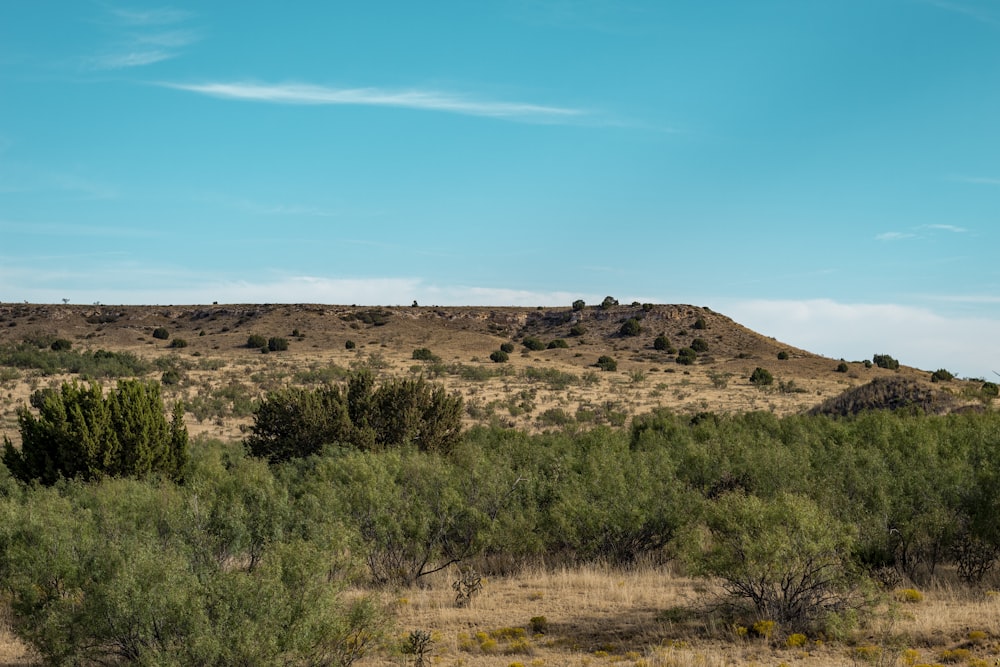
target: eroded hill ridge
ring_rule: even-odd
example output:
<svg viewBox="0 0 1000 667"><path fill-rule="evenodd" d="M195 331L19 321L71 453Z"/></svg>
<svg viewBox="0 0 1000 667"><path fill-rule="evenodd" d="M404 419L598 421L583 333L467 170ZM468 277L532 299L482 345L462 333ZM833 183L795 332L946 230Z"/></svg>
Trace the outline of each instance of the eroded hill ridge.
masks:
<svg viewBox="0 0 1000 667"><path fill-rule="evenodd" d="M691 305L635 304L533 308L497 307L344 306L311 304L244 304L177 306L0 304L0 386L2 390L3 432L11 435L14 411L34 390L81 374L69 368L32 368L29 356L49 354L55 341L63 341L63 354L123 353L140 359L146 376L163 379L168 399L185 401L192 430L236 438L248 420L254 397L283 385L337 381L350 369L364 364L383 375L423 374L464 395L467 423L494 423L533 430L570 425L625 424L632 416L660 408L685 413L766 410L780 415L825 409L842 393L880 379L877 389L863 394L876 400L848 402L867 408L892 407L915 396L934 413L989 404L979 381L931 382L931 373L902 365L897 369L878 368L868 360L841 361L823 357L759 334L710 309ZM749 380L758 367L773 378L770 384L754 384ZM115 381L90 368L88 375L106 382ZM906 394L901 398L893 394L893 386Z"/></svg>

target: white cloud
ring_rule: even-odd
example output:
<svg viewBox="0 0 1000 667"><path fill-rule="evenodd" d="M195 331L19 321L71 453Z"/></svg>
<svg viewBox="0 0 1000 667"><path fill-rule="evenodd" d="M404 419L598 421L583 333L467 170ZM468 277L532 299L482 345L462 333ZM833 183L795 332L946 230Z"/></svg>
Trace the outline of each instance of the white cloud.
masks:
<svg viewBox="0 0 1000 667"><path fill-rule="evenodd" d="M109 27L116 35L112 43L100 54L81 59L84 68L103 70L140 67L175 58L181 55L183 48L201 39L197 31L185 28L166 28L189 20L194 16L190 12L168 7L159 9L145 10L110 9Z"/></svg>
<svg viewBox="0 0 1000 667"><path fill-rule="evenodd" d="M152 50L115 52L89 58L85 61L85 65L92 69L122 69L147 65L177 57L178 53L160 49Z"/></svg>
<svg viewBox="0 0 1000 667"><path fill-rule="evenodd" d="M448 112L469 115L524 120L553 121L583 117L588 113L579 109L525 103L478 100L464 95L432 90L393 90L369 87L363 88L341 88L304 84L263 84L239 82L216 82L203 84L162 83L163 86L219 98L282 104L309 105L349 105L393 107Z"/></svg>
<svg viewBox="0 0 1000 667"><path fill-rule="evenodd" d="M929 224L927 225L923 225L922 228L927 229L939 230L952 232L957 233L963 233L968 232L968 229L961 227L953 225L947 224Z"/></svg>
<svg viewBox="0 0 1000 667"><path fill-rule="evenodd" d="M1000 319L987 316L948 316L930 309L893 304L852 304L823 299L809 300L758 300L717 302L719 310L749 328L793 346L836 359L843 358L850 360L870 359L876 353L891 354L903 364L927 370L946 368L961 376L986 377L995 369L1000 371L1000 351L994 343L1000 336Z"/></svg>
<svg viewBox="0 0 1000 667"><path fill-rule="evenodd" d="M875 235L875 239L879 241L894 241L915 238L915 235L910 233L896 232L886 232Z"/></svg>
<svg viewBox="0 0 1000 667"><path fill-rule="evenodd" d="M155 9L143 10L132 10L121 8L110 9L110 13L122 24L134 26L169 25L187 20L192 17L191 13L184 10L168 7Z"/></svg>

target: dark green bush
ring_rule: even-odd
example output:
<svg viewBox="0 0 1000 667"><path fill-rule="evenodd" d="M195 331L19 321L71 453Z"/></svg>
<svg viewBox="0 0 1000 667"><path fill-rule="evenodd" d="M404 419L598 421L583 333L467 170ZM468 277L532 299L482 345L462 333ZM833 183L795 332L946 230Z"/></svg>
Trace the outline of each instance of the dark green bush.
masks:
<svg viewBox="0 0 1000 667"><path fill-rule="evenodd" d="M695 338L692 342L690 346L695 352L700 353L706 353L709 349L709 345L704 339L700 338Z"/></svg>
<svg viewBox="0 0 1000 667"><path fill-rule="evenodd" d="M175 338L170 342L169 347L177 349L184 348L188 346L188 342L183 338Z"/></svg>
<svg viewBox="0 0 1000 667"><path fill-rule="evenodd" d="M152 337L156 339L164 340L168 339L170 335L168 330L164 327L156 327L152 333Z"/></svg>
<svg viewBox="0 0 1000 667"><path fill-rule="evenodd" d="M584 335L586 332L586 327L580 323L578 323L571 327L570 331L570 335L574 337L578 337Z"/></svg>
<svg viewBox="0 0 1000 667"><path fill-rule="evenodd" d="M57 352L64 351L68 351L72 348L72 344L69 340L65 339L57 339L51 343L50 348L53 351Z"/></svg>
<svg viewBox="0 0 1000 667"><path fill-rule="evenodd" d="M997 397L1000 393L1000 387L996 383L990 382L984 382L981 388L981 391L984 396L991 397Z"/></svg>
<svg viewBox="0 0 1000 667"><path fill-rule="evenodd" d="M272 337L268 339L267 348L270 352L285 351L290 347L287 339L282 337Z"/></svg>
<svg viewBox="0 0 1000 667"><path fill-rule="evenodd" d="M425 361L440 361L440 358L433 354L431 350L427 348L418 348L413 350L411 359Z"/></svg>
<svg viewBox="0 0 1000 667"><path fill-rule="evenodd" d="M750 383L755 386L760 387L769 386L773 384L774 380L773 375L767 370L758 366L752 373L749 378Z"/></svg>
<svg viewBox="0 0 1000 667"><path fill-rule="evenodd" d="M633 317L626 320L619 329L619 333L624 336L637 336L641 331L641 325L638 319Z"/></svg>
<svg viewBox="0 0 1000 667"><path fill-rule="evenodd" d="M849 367L847 363L842 360L837 366L835 370L840 373L846 373L849 371Z"/></svg>
<svg viewBox="0 0 1000 667"><path fill-rule="evenodd" d="M668 350L672 347L668 338L665 334L660 334L654 339L653 344L654 349L662 351Z"/></svg>
<svg viewBox="0 0 1000 667"><path fill-rule="evenodd" d="M572 303L572 307L573 311L580 311L584 309L586 305L584 300L578 299Z"/></svg>
<svg viewBox="0 0 1000 667"><path fill-rule="evenodd" d="M694 323L693 328L697 330L702 330L707 329L707 325L706 321L703 317L699 316Z"/></svg>
<svg viewBox="0 0 1000 667"><path fill-rule="evenodd" d="M350 350L352 350L356 348L356 343L352 340L347 340L345 343L345 349Z"/></svg>
<svg viewBox="0 0 1000 667"><path fill-rule="evenodd" d="M697 358L697 354L694 349L688 347L686 348L682 348L677 352L676 363L684 365L693 365Z"/></svg>
<svg viewBox="0 0 1000 667"><path fill-rule="evenodd" d="M252 334L247 338L246 348L257 349L267 347L268 341L265 336L258 334Z"/></svg>
<svg viewBox="0 0 1000 667"><path fill-rule="evenodd" d="M37 480L49 486L62 478L95 479L120 476L144 478L159 472L173 478L179 477L186 462L188 437L183 421L183 406L179 403L175 405L172 422L166 421L159 383L124 379L105 396L100 384L63 383L60 388L37 391L31 396L30 405L39 411L36 417L26 406L18 410L18 423L22 444L18 451L5 436L3 462L14 476L24 481Z"/></svg>
<svg viewBox="0 0 1000 667"><path fill-rule="evenodd" d="M568 343L563 339L554 339L547 344L547 349L565 349L569 347Z"/></svg>
<svg viewBox="0 0 1000 667"><path fill-rule="evenodd" d="M490 359L495 363L503 363L509 361L509 354L505 351L501 349L495 351L490 354Z"/></svg>
<svg viewBox="0 0 1000 667"><path fill-rule="evenodd" d="M508 354L513 353L515 349L515 345L510 342L505 342L500 345L500 350Z"/></svg>
<svg viewBox="0 0 1000 667"><path fill-rule="evenodd" d="M534 337L527 337L522 341L522 345L529 350L536 351L540 351L546 349L546 344L538 338Z"/></svg>
<svg viewBox="0 0 1000 667"><path fill-rule="evenodd" d="M932 382L945 382L950 381L954 379L954 375L946 369L939 369L933 373L932 372L931 379Z"/></svg>
<svg viewBox="0 0 1000 667"><path fill-rule="evenodd" d="M782 350L777 353L777 359L780 360L787 360L789 359L789 355L787 351Z"/></svg>
<svg viewBox="0 0 1000 667"><path fill-rule="evenodd" d="M604 371L617 371L617 363L615 359L606 355L601 355L594 365Z"/></svg>
<svg viewBox="0 0 1000 667"><path fill-rule="evenodd" d="M609 309L614 306L618 306L619 304L618 300L611 296L606 296L603 300L601 304L601 308L605 310Z"/></svg>
<svg viewBox="0 0 1000 667"><path fill-rule="evenodd" d="M887 354L874 354L872 361L876 367L891 370L897 370L899 367L899 361Z"/></svg>

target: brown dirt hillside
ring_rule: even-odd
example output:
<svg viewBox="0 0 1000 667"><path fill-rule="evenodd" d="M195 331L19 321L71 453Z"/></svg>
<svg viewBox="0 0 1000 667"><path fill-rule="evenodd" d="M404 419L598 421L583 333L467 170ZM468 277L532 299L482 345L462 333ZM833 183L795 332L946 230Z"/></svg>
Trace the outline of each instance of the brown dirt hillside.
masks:
<svg viewBox="0 0 1000 667"><path fill-rule="evenodd" d="M905 367L893 372L851 361L846 372L836 372L838 362L757 334L720 313L690 305L640 305L584 308L446 307L367 307L318 305L107 306L0 304L0 350L22 345L45 354L55 339L70 340L73 352L92 354L99 350L130 353L152 364L147 377L170 379L164 388L168 401L185 400L191 432L239 438L241 425L248 424L252 401L265 391L289 384L311 384L342 379L349 369L364 365L384 376L423 374L464 395L467 423L497 423L535 431L567 424L625 423L633 416L661 407L683 413L765 410L780 415L807 411L828 399L880 377L897 377L930 387L928 372ZM0 366L0 432L16 439L15 409L35 390L79 376L42 371L9 362ZM954 407L979 403L977 383L954 381L933 385L952 397ZM698 338L708 347L691 366L677 363L676 354L654 348L654 339L662 333L674 349L692 346ZM288 350L266 354L246 346L249 336L286 338ZM772 388L759 389L748 382L755 367L765 368L776 378ZM530 352L522 343L528 338L565 341L566 346ZM489 355L508 341L516 346L507 363L492 363ZM594 364L604 354L617 360L616 371L601 371ZM622 324L632 317L639 321L638 335L622 335ZM429 350L430 360L414 359L417 349ZM157 328L167 329L167 340L152 336Z"/></svg>

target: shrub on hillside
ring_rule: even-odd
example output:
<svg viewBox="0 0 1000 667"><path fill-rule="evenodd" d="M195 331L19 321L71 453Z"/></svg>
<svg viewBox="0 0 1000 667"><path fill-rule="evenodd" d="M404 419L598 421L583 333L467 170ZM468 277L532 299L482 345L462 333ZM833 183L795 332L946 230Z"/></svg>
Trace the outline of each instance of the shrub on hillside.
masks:
<svg viewBox="0 0 1000 667"><path fill-rule="evenodd" d="M440 358L434 354L429 348L418 348L413 350L411 359L423 361L440 361Z"/></svg>
<svg viewBox="0 0 1000 667"><path fill-rule="evenodd" d="M838 364L835 370L840 373L846 373L849 371L849 367L847 363L841 360Z"/></svg>
<svg viewBox="0 0 1000 667"><path fill-rule="evenodd" d="M986 381L982 384L981 391L984 396L994 398L1000 395L1000 386L995 383Z"/></svg>
<svg viewBox="0 0 1000 667"><path fill-rule="evenodd" d="M617 363L615 359L606 355L601 355L594 365L604 371L617 371Z"/></svg>
<svg viewBox="0 0 1000 667"><path fill-rule="evenodd" d="M546 349L546 344L538 338L534 337L526 337L522 342L522 344L526 349L534 351L540 351Z"/></svg>
<svg viewBox="0 0 1000 667"><path fill-rule="evenodd" d="M164 327L156 327L152 333L152 337L156 339L163 340L167 340L170 335L168 330Z"/></svg>
<svg viewBox="0 0 1000 667"><path fill-rule="evenodd" d="M601 308L605 310L610 309L611 307L619 305L618 300L611 296L606 296L603 300L601 304Z"/></svg>
<svg viewBox="0 0 1000 667"><path fill-rule="evenodd" d="M188 346L188 342L183 338L175 338L170 342L169 347L176 349L184 348Z"/></svg>
<svg viewBox="0 0 1000 667"><path fill-rule="evenodd" d="M939 369L933 373L932 372L931 379L932 382L945 382L950 381L954 379L954 375L946 369Z"/></svg>
<svg viewBox="0 0 1000 667"><path fill-rule="evenodd" d="M772 385L774 381L772 374L767 370L758 366L752 373L749 378L751 384L758 387L763 387Z"/></svg>
<svg viewBox="0 0 1000 667"><path fill-rule="evenodd" d="M780 360L787 360L789 359L789 355L787 351L782 350L777 353L777 359Z"/></svg>
<svg viewBox="0 0 1000 667"><path fill-rule="evenodd" d="M57 352L64 351L68 351L72 348L72 344L69 340L60 338L53 341L50 346L50 350Z"/></svg>
<svg viewBox="0 0 1000 667"><path fill-rule="evenodd" d="M702 330L707 329L707 325L706 321L703 317L699 316L694 323L693 328L697 330Z"/></svg>
<svg viewBox="0 0 1000 667"><path fill-rule="evenodd" d="M268 342L267 338L262 335L256 334L251 334L247 340L246 347L253 349L258 349L266 347Z"/></svg>
<svg viewBox="0 0 1000 667"><path fill-rule="evenodd" d="M345 343L345 349L350 350L352 350L356 348L356 343L352 340L348 339Z"/></svg>
<svg viewBox="0 0 1000 667"><path fill-rule="evenodd" d="M887 354L875 354L872 359L872 363L877 367L890 370L897 370L899 367L899 361Z"/></svg>
<svg viewBox="0 0 1000 667"><path fill-rule="evenodd" d="M500 345L500 350L508 354L515 352L515 345L510 342L505 342Z"/></svg>
<svg viewBox="0 0 1000 667"><path fill-rule="evenodd" d="M653 344L654 349L662 351L669 351L672 347L668 338L666 335L661 333L654 339Z"/></svg>
<svg viewBox="0 0 1000 667"><path fill-rule="evenodd" d="M272 337L268 339L267 346L268 351L273 352L284 351L288 350L289 344L287 339L282 337Z"/></svg>
<svg viewBox="0 0 1000 667"><path fill-rule="evenodd" d="M554 339L547 344L547 349L565 349L569 347L568 343L563 339Z"/></svg>
<svg viewBox="0 0 1000 667"><path fill-rule="evenodd" d="M586 305L584 300L578 299L572 303L572 307L573 311L580 311L584 309Z"/></svg>
<svg viewBox="0 0 1000 667"><path fill-rule="evenodd" d="M586 327L580 323L578 323L571 327L569 334L574 337L578 337L584 335L586 332Z"/></svg>
<svg viewBox="0 0 1000 667"><path fill-rule="evenodd" d="M693 365L697 358L697 353L690 346L685 348L681 348L677 353L676 362L683 365Z"/></svg>
<svg viewBox="0 0 1000 667"><path fill-rule="evenodd" d="M641 331L641 325L638 319L633 317L626 320L619 329L619 333L623 336L637 336Z"/></svg>
<svg viewBox="0 0 1000 667"><path fill-rule="evenodd" d="M509 359L509 354L505 351L501 349L495 351L490 354L490 359L495 363L506 363Z"/></svg>
<svg viewBox="0 0 1000 667"><path fill-rule="evenodd" d="M690 346L695 352L700 353L706 353L709 349L709 345L704 339L700 338L695 338L692 342Z"/></svg>

